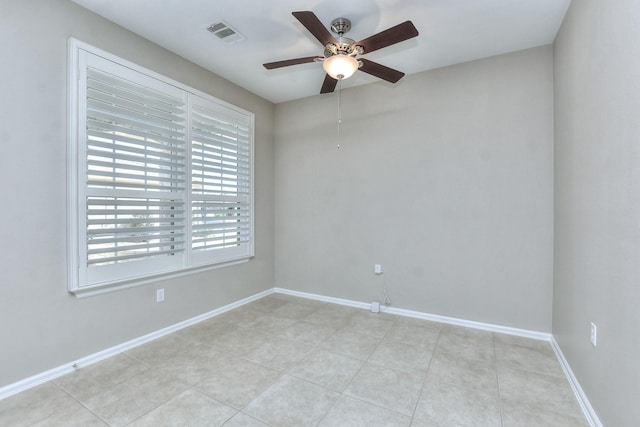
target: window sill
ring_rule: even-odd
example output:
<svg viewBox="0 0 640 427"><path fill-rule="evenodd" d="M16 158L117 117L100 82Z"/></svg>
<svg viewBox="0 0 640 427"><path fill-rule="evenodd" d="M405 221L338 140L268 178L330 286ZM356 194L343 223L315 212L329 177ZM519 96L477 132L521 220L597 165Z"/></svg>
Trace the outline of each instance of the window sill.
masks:
<svg viewBox="0 0 640 427"><path fill-rule="evenodd" d="M214 264L204 265L187 269L181 269L177 271L148 276L140 277L128 280L90 285L69 289L69 292L77 298L82 298L95 296L116 291L140 286L181 277L225 267L242 264L248 262L251 257L244 257L238 259L230 260Z"/></svg>

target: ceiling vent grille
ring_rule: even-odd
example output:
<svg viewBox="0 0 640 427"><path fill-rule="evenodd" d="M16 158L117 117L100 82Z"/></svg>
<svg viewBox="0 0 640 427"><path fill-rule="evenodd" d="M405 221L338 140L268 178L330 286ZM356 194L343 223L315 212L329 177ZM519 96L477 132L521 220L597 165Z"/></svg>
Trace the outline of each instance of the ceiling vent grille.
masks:
<svg viewBox="0 0 640 427"><path fill-rule="evenodd" d="M246 39L246 37L225 22L221 20L207 26L205 29L219 39L226 43L235 43Z"/></svg>

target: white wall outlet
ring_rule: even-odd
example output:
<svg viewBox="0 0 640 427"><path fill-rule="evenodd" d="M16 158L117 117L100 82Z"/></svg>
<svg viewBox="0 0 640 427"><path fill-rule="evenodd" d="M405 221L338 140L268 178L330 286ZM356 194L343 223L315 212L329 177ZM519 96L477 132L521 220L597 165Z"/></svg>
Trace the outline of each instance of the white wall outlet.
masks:
<svg viewBox="0 0 640 427"><path fill-rule="evenodd" d="M382 274L382 268L380 264L374 264L374 274Z"/></svg>
<svg viewBox="0 0 640 427"><path fill-rule="evenodd" d="M591 323L591 329L590 340L593 346L595 347L597 344L597 329L596 325L592 322Z"/></svg>
<svg viewBox="0 0 640 427"><path fill-rule="evenodd" d="M372 301L370 308L372 313L379 313L380 311L380 303L376 301L374 301L373 303Z"/></svg>
<svg viewBox="0 0 640 427"><path fill-rule="evenodd" d="M160 288L162 289L157 289L156 294L156 302L162 302L166 299L165 298L164 288Z"/></svg>

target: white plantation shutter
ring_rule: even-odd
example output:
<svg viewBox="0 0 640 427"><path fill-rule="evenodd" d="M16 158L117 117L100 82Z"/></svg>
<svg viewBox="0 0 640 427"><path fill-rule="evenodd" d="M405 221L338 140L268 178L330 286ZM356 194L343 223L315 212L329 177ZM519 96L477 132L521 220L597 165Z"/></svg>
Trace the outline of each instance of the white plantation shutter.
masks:
<svg viewBox="0 0 640 427"><path fill-rule="evenodd" d="M141 276L177 268L181 265L186 240L185 225L186 147L186 111L185 94L171 86L99 58L87 56L84 78L86 83L85 100L83 159L85 164L85 200L83 261L86 265L84 278L89 282L109 282Z"/></svg>
<svg viewBox="0 0 640 427"><path fill-rule="evenodd" d="M191 104L191 246L195 263L213 257L231 258L251 254L251 212L250 193L251 187L250 172L251 168L250 151L251 144L250 133L251 122L247 116L201 98L193 98Z"/></svg>
<svg viewBox="0 0 640 427"><path fill-rule="evenodd" d="M98 288L128 286L142 279L248 258L253 255L252 164L253 132L253 115L204 95L194 95L186 87L102 52L98 55L90 52L91 48L78 42L72 53L75 61L72 76L71 107L73 112L70 148L71 217L72 233L78 239L71 242L70 291L77 292Z"/></svg>

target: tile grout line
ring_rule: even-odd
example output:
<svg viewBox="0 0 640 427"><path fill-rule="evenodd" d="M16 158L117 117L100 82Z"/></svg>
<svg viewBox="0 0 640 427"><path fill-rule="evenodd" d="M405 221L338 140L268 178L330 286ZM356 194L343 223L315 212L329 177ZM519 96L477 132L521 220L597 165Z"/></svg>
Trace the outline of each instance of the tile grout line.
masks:
<svg viewBox="0 0 640 427"><path fill-rule="evenodd" d="M380 339L375 350L373 350L365 360L361 360L363 364L351 378L332 406L335 406L339 398L343 396L350 399L356 400L365 404L374 406L383 410L393 413L397 415L404 416L409 418L409 424L411 424L413 420L413 416L382 406L376 403L369 402L358 397L349 395L344 393L362 369L364 369L367 363L371 365L378 366L385 369L390 369L405 373L405 371L387 367L369 361L380 345L381 345L389 331L396 325L399 318L398 316L393 316L393 325L384 333L382 337L374 337ZM330 410L328 410L321 419L324 419ZM350 357L348 356L341 355L345 357ZM359 360L361 359L354 359Z"/></svg>
<svg viewBox="0 0 640 427"><path fill-rule="evenodd" d="M88 407L80 400L76 398L72 395L65 389L61 386L56 383L55 382L54 380L49 381L49 382L59 389L84 408L90 413L100 420L104 422L107 426L111 426L111 424L109 423L99 415L92 410ZM52 415L50 415L36 422L41 422L45 420L51 416Z"/></svg>
<svg viewBox="0 0 640 427"><path fill-rule="evenodd" d="M337 392L326 387L321 386L305 379L289 374L290 368L282 370L264 364L260 362L248 359L245 355L232 354L233 356L238 357L244 360L258 365L268 369L272 369L280 372L280 375L272 382L262 390L252 399L239 409L237 413L242 413L263 423L268 426L271 426L268 421L245 412L245 409L258 399L261 395L278 381L286 376L302 381L317 387L321 387L326 390L335 392ZM311 345L304 343L300 344L305 345L311 349L303 360L305 360L311 356L314 350L320 349L321 342ZM281 334L265 333L270 339L277 338L296 343L301 343L298 341L281 336ZM340 393L331 406L320 419L316 425L319 424L329 411L335 404L342 393ZM302 321L306 315L301 319L291 319L295 321L290 327ZM270 311L262 312L262 315L273 315L273 310ZM319 308L312 311L309 315L319 310ZM337 330L332 333L333 335Z"/></svg>
<svg viewBox="0 0 640 427"><path fill-rule="evenodd" d="M410 419L410 424L412 424L415 419L415 413L420 400L423 395L429 374L436 352L442 333L442 326L438 332L438 337L431 353L431 357L428 364L426 373L422 382L421 388L414 406Z"/></svg>
<svg viewBox="0 0 640 427"><path fill-rule="evenodd" d="M343 393L346 391L353 380L360 372L364 367L368 359L372 355L368 355L367 360L362 361L363 363L353 376L349 380L345 386L331 406L325 413L321 418L321 420L315 425L318 426L336 404L339 399L343 396L350 397L352 396L346 395ZM331 335L332 336L336 334L341 328L336 329ZM347 357L349 356L344 355L340 356ZM335 354L335 353L329 351L330 353ZM349 319L352 317L354 316L350 316ZM355 360L360 360L359 358Z"/></svg>
<svg viewBox="0 0 640 427"><path fill-rule="evenodd" d="M500 414L500 424L504 427L504 414L502 400L499 375L498 370L498 358L496 348L495 337L495 333L492 332L491 335L492 345L494 356L494 363L496 378L496 383L498 395L498 402Z"/></svg>

